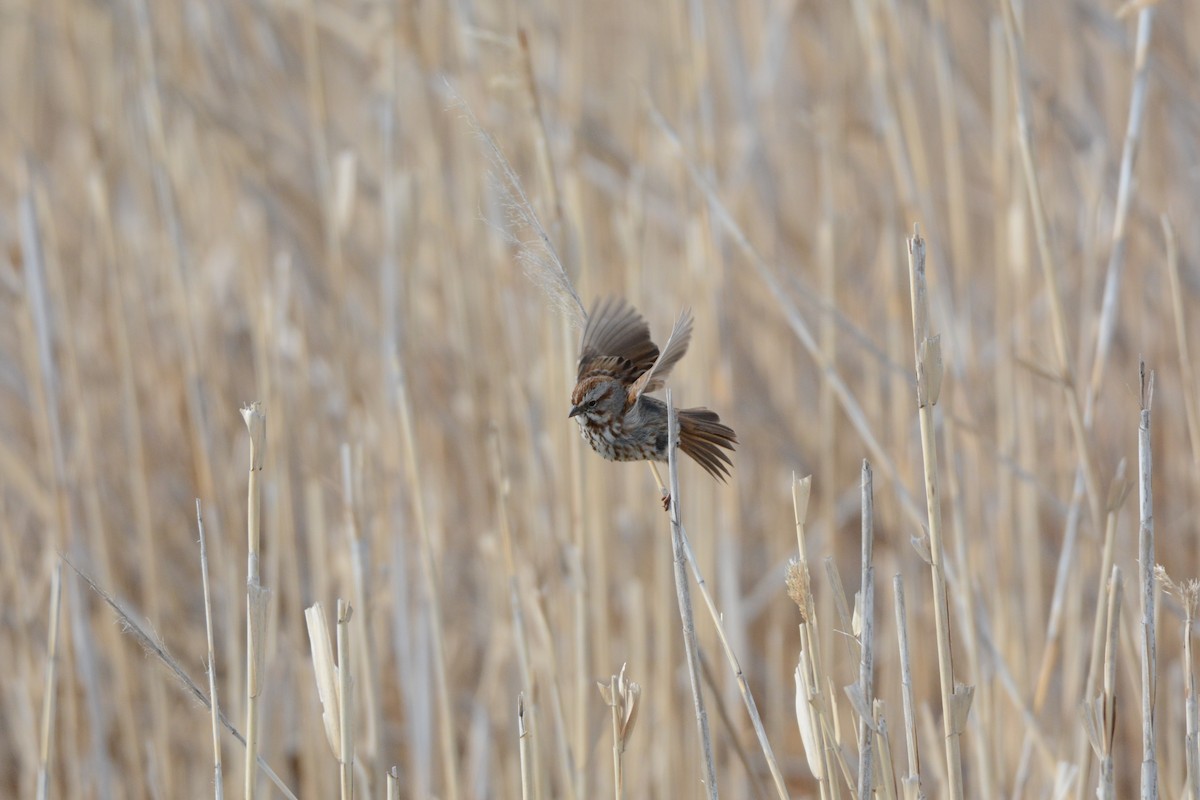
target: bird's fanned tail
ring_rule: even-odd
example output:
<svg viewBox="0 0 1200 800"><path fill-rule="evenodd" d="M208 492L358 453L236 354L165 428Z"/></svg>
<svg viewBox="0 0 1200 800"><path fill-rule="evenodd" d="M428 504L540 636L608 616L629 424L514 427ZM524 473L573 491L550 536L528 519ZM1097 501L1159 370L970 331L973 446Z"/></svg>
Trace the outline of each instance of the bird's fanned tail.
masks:
<svg viewBox="0 0 1200 800"><path fill-rule="evenodd" d="M705 408L679 409L677 413L680 427L679 438L680 449L698 463L715 478L725 482L733 463L724 450L732 451L737 442L736 435L732 429L720 422L719 416L714 412Z"/></svg>

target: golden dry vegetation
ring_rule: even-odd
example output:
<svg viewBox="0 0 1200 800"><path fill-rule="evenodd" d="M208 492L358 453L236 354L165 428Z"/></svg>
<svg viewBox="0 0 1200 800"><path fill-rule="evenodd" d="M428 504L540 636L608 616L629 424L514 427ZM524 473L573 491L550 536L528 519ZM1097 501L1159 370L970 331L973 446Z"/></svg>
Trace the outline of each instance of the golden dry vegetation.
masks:
<svg viewBox="0 0 1200 800"><path fill-rule="evenodd" d="M690 675L698 678L721 796L852 798L863 785L859 743L870 742L879 797L941 797L1093 797L1110 755L1113 797L1137 797L1151 740L1160 797L1185 797L1198 761L1190 623L1200 565L1200 386L1192 366L1200 298L1200 16L1183 1L1021 3L874 0L639 3L9 0L0 9L0 794L14 797L187 798L244 793L246 746L224 729L216 786L197 498L203 514L219 707L295 797L424 797L614 797L614 734L627 798L707 796ZM677 404L713 406L740 434L731 482L717 485L692 463L680 464L679 507L707 597L691 584L700 664L686 659L668 518L645 466L604 462L585 447L567 414L581 314L566 285L584 299L620 293L642 309L660 338L684 305L695 310L697 334L669 386ZM852 619L860 580L862 459L874 469L872 625ZM903 701L894 575L904 580L912 706ZM925 237L928 316L910 289L909 236ZM808 750L797 725L796 663L812 678ZM265 416L255 473L242 405L252 400ZM770 748L757 736L728 654L740 664ZM618 719L600 690L622 667L641 692L617 685ZM924 353L923 394L937 403L917 404L916 352ZM257 796L285 796L259 769ZM257 692L248 700L248 628Z"/></svg>

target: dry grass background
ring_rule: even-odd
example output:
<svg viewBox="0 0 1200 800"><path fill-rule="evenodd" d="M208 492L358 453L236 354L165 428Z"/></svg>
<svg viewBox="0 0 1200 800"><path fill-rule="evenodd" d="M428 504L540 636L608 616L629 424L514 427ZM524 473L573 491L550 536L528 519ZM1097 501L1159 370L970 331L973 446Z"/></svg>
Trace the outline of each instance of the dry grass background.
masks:
<svg viewBox="0 0 1200 800"><path fill-rule="evenodd" d="M838 614L837 576L850 607L859 584L859 473L863 457L875 466L875 678L897 777L908 773L891 577L904 577L922 783L929 796L948 796L929 567L912 543L925 512L905 238L917 222L928 242L932 332L941 334L945 373L936 423L956 677L976 692L961 742L966 798L1091 796L1098 776L1081 717L1097 616L1106 624L1105 520L1119 462L1138 480L1139 357L1156 373L1152 418L1156 559L1177 582L1200 572L1198 386L1179 346L1195 335L1200 244L1200 16L1179 0L1118 16L1114 2L1025 3L1020 24L1030 141L1048 235L1044 253L1030 202L1001 5L984 1L456 3L6 0L0 7L0 561L0 795L33 797L44 760L48 797L203 797L214 791L209 713L67 568L56 618L51 579L61 553L88 574L203 687L207 642L194 499L203 503L220 705L238 728L245 723L247 432L238 407L258 399L267 417L261 493L264 656L258 737L262 756L299 797L336 797L340 775L322 720L303 609L348 600L356 793L377 796L397 764L396 797L521 797L517 707L523 692L531 797L612 797L610 713L595 685L622 667L642 691L624 757L627 797L702 797L698 743L674 595L669 526L646 468L595 458L566 417L578 332L545 284L548 255L469 118L495 137L582 298L620 292L642 309L661 338L681 306L694 308L698 335L671 383L677 403L716 407L741 437L732 482L716 486L692 463L682 465L682 516L792 796L818 796L794 715L800 616L785 592L784 566L796 553L792 476L813 474L806 543L828 688L837 700L836 739L854 774L857 719L843 688L859 679L859 647ZM1113 560L1127 578L1114 650L1116 797L1135 795L1142 758L1137 489L1115 512ZM697 611L720 791L726 797L776 796L710 617ZM1155 723L1162 797L1185 796L1188 687L1183 602L1160 592ZM1140 21L1153 16L1127 215L1118 202ZM226 792L240 792L243 748L222 735ZM1104 283L1114 273L1111 346L1097 356ZM1173 283L1161 214L1173 223L1179 276ZM826 796L852 796L838 773Z"/></svg>

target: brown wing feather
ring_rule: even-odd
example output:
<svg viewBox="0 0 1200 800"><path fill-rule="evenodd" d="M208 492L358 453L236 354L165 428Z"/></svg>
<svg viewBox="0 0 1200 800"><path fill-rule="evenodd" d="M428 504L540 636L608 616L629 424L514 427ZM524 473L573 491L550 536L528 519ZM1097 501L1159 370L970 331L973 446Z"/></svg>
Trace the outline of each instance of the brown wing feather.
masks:
<svg viewBox="0 0 1200 800"><path fill-rule="evenodd" d="M725 450L732 451L737 441L735 432L729 427L721 423L718 415L705 407L678 410L680 430L680 449L695 460L714 477L722 481L727 479L732 462Z"/></svg>
<svg viewBox="0 0 1200 800"><path fill-rule="evenodd" d="M681 359L688 349L692 332L693 319L689 309L685 309L679 316L661 353L651 367L641 375L629 389L627 402L632 405L643 393L656 391L665 385L665 378L676 363Z"/></svg>
<svg viewBox="0 0 1200 800"><path fill-rule="evenodd" d="M644 318L630 305L620 298L608 298L596 302L588 316L582 339L577 378L597 369L609 371L627 383L634 381L653 366L660 352L650 337L649 328Z"/></svg>

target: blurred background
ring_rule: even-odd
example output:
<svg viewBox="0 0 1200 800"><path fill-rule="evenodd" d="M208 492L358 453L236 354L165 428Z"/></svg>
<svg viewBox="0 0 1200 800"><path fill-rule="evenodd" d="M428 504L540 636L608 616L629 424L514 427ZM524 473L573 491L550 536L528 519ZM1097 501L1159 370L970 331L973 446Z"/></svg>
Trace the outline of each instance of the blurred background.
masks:
<svg viewBox="0 0 1200 800"><path fill-rule="evenodd" d="M267 602L259 752L297 797L336 797L339 769L322 720L303 609L349 601L356 792L379 797L394 765L402 797L522 797L517 710L523 695L531 797L613 796L611 714L595 684L622 669L642 690L624 756L626 797L705 796L672 571L670 530L649 470L596 457L567 416L582 316L564 281L584 300L617 293L641 309L660 344L684 306L697 317L692 348L670 378L675 403L715 408L740 436L731 481L721 486L691 462L681 464L681 515L792 797L819 796L794 712L800 614L785 592L784 568L797 551L792 478L813 475L805 540L838 746L854 773L857 718L842 688L858 679L859 647L837 610L859 590L859 477L864 457L875 467L876 685L891 742L878 785L908 773L892 578L905 581L921 780L929 796L947 796L920 444L906 242L916 223L927 242L932 332L941 335L945 374L935 418L956 678L976 691L961 743L967 798L1091 796L1098 776L1080 707L1098 693L1092 631L1106 609L1105 520L1126 585L1112 660L1119 711L1112 741L1118 796L1132 796L1141 762L1138 558L1139 358L1155 373L1151 432L1156 559L1177 582L1197 576L1198 393L1186 346L1195 336L1200 242L1200 18L1181 1L1017 3L1012 51L1000 3L929 0L542 3L283 0L5 0L0 10L0 795L76 797L206 797L214 791L209 712L69 567L54 615L53 573L65 555L207 691L205 615L195 503L203 503L220 705L239 729L246 711L247 430L238 408L257 399L266 415L261 569ZM719 787L728 798L778 795L709 616L695 597ZM1186 701L1193 674L1182 653L1186 601L1160 593L1156 698L1162 796L1184 796ZM223 733L225 791L241 790L243 746Z"/></svg>

